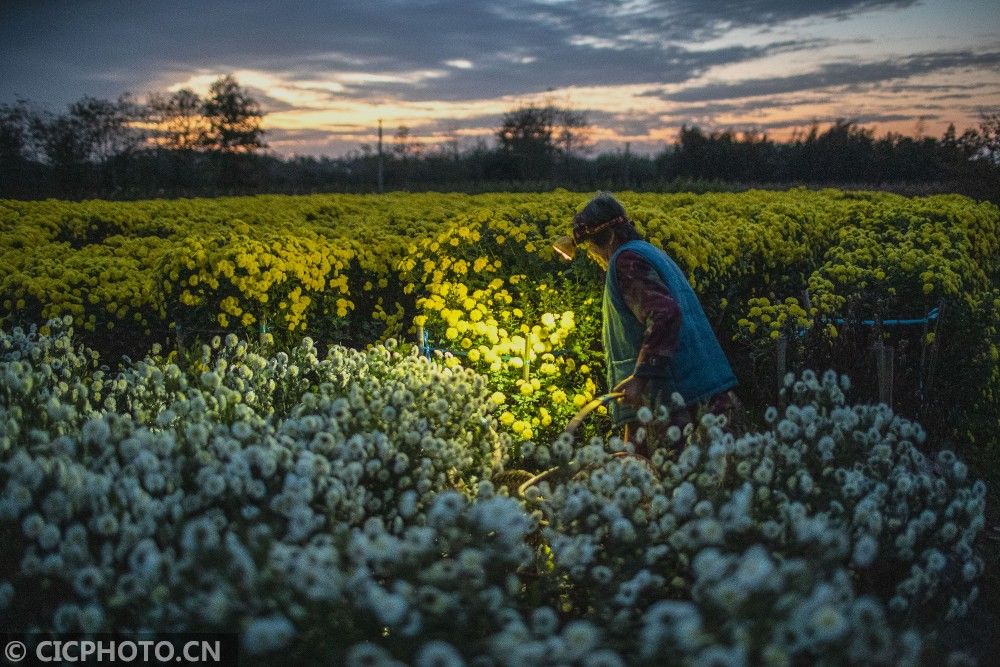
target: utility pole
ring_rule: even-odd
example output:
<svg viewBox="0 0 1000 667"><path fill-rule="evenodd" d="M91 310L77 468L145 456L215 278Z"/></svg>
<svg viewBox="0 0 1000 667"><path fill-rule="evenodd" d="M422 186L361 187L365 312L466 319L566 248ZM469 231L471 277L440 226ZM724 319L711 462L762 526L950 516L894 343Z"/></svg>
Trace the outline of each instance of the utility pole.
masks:
<svg viewBox="0 0 1000 667"><path fill-rule="evenodd" d="M630 142L626 140L624 155L624 183L626 188L631 187L630 178Z"/></svg>
<svg viewBox="0 0 1000 667"><path fill-rule="evenodd" d="M378 121L378 162L377 185L378 193L383 193L384 189L383 172L383 122L381 118Z"/></svg>

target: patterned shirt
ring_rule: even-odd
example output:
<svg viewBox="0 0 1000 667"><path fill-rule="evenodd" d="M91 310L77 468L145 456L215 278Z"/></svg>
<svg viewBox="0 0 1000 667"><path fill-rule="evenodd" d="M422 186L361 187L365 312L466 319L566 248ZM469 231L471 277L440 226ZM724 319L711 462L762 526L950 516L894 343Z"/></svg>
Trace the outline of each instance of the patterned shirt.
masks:
<svg viewBox="0 0 1000 667"><path fill-rule="evenodd" d="M626 250L618 254L615 265L620 293L626 306L644 327L644 336L637 358L634 375L638 377L656 377L665 375L678 343L681 320L681 312L677 303L651 265L637 253Z"/></svg>

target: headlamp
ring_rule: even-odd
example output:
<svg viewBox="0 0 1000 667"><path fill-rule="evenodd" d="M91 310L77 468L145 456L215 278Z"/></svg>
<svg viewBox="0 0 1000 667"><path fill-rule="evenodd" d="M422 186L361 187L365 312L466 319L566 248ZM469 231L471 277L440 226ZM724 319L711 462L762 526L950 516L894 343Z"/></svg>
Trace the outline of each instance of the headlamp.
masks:
<svg viewBox="0 0 1000 667"><path fill-rule="evenodd" d="M572 236L565 235L558 238L553 244L553 248L564 260L571 261L575 256L577 246L576 242Z"/></svg>
<svg viewBox="0 0 1000 667"><path fill-rule="evenodd" d="M628 219L624 214L598 223L592 223L580 214L576 215L573 221L573 236L560 236L553 244L553 249L562 257L568 261L574 258L579 245L594 237L607 228L618 225L629 223Z"/></svg>

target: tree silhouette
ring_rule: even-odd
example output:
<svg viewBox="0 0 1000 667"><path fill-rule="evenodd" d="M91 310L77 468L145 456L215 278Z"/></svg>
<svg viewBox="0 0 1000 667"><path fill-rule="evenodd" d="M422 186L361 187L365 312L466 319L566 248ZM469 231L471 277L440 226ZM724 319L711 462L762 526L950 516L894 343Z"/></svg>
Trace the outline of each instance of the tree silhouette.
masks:
<svg viewBox="0 0 1000 667"><path fill-rule="evenodd" d="M144 132L135 126L135 122L141 118L143 111L127 92L115 101L104 100L87 96L69 106L69 116L73 124L79 129L81 142L86 147L87 159L98 165L106 165L112 158L134 151L144 140Z"/></svg>
<svg viewBox="0 0 1000 667"><path fill-rule="evenodd" d="M982 147L986 157L994 163L1000 164L1000 112L987 113L983 111L981 118L979 127Z"/></svg>
<svg viewBox="0 0 1000 667"><path fill-rule="evenodd" d="M31 157L30 119L32 114L27 105L27 100L18 100L14 105L0 104L0 166L7 168L24 163Z"/></svg>
<svg viewBox="0 0 1000 667"><path fill-rule="evenodd" d="M209 127L207 118L202 114L204 103L198 95L189 89L181 89L170 94L155 93L148 98L147 104L149 108L150 119L155 129L155 143L168 150L193 151L205 145Z"/></svg>
<svg viewBox="0 0 1000 667"><path fill-rule="evenodd" d="M12 105L0 105L0 196L23 196L31 192L41 179L37 175L38 157L30 122L34 115L26 100L19 99Z"/></svg>
<svg viewBox="0 0 1000 667"><path fill-rule="evenodd" d="M261 126L262 113L258 103L238 83L234 77L228 75L218 79L211 84L208 96L203 105L203 113L208 122L208 130L202 143L212 150L222 153L252 153L268 145L262 140L265 133Z"/></svg>
<svg viewBox="0 0 1000 667"><path fill-rule="evenodd" d="M38 147L43 163L48 166L57 189L65 193L75 194L85 188L88 172L88 157L91 150L84 138L85 134L77 119L67 115L53 115L48 112L31 117L30 128L33 141Z"/></svg>
<svg viewBox="0 0 1000 667"><path fill-rule="evenodd" d="M497 133L500 150L508 158L512 172L509 176L520 178L549 178L557 156L569 157L575 148L580 148L584 143L588 124L585 114L550 104L542 106L530 104L505 113Z"/></svg>

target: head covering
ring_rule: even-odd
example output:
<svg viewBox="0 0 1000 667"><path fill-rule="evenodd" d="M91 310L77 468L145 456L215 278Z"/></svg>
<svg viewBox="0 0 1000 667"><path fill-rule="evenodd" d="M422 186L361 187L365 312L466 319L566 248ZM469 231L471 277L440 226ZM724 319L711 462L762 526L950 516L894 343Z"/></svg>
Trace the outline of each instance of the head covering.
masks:
<svg viewBox="0 0 1000 667"><path fill-rule="evenodd" d="M574 217L572 223L572 235L560 237L553 243L553 247L561 257L567 260L572 260L575 255L577 245L610 227L622 224L631 224L621 203L609 192L601 191L588 202Z"/></svg>
<svg viewBox="0 0 1000 667"><path fill-rule="evenodd" d="M573 240L578 243L597 234L607 228L612 226L629 222L624 207L610 192L601 191L588 202L573 218Z"/></svg>

